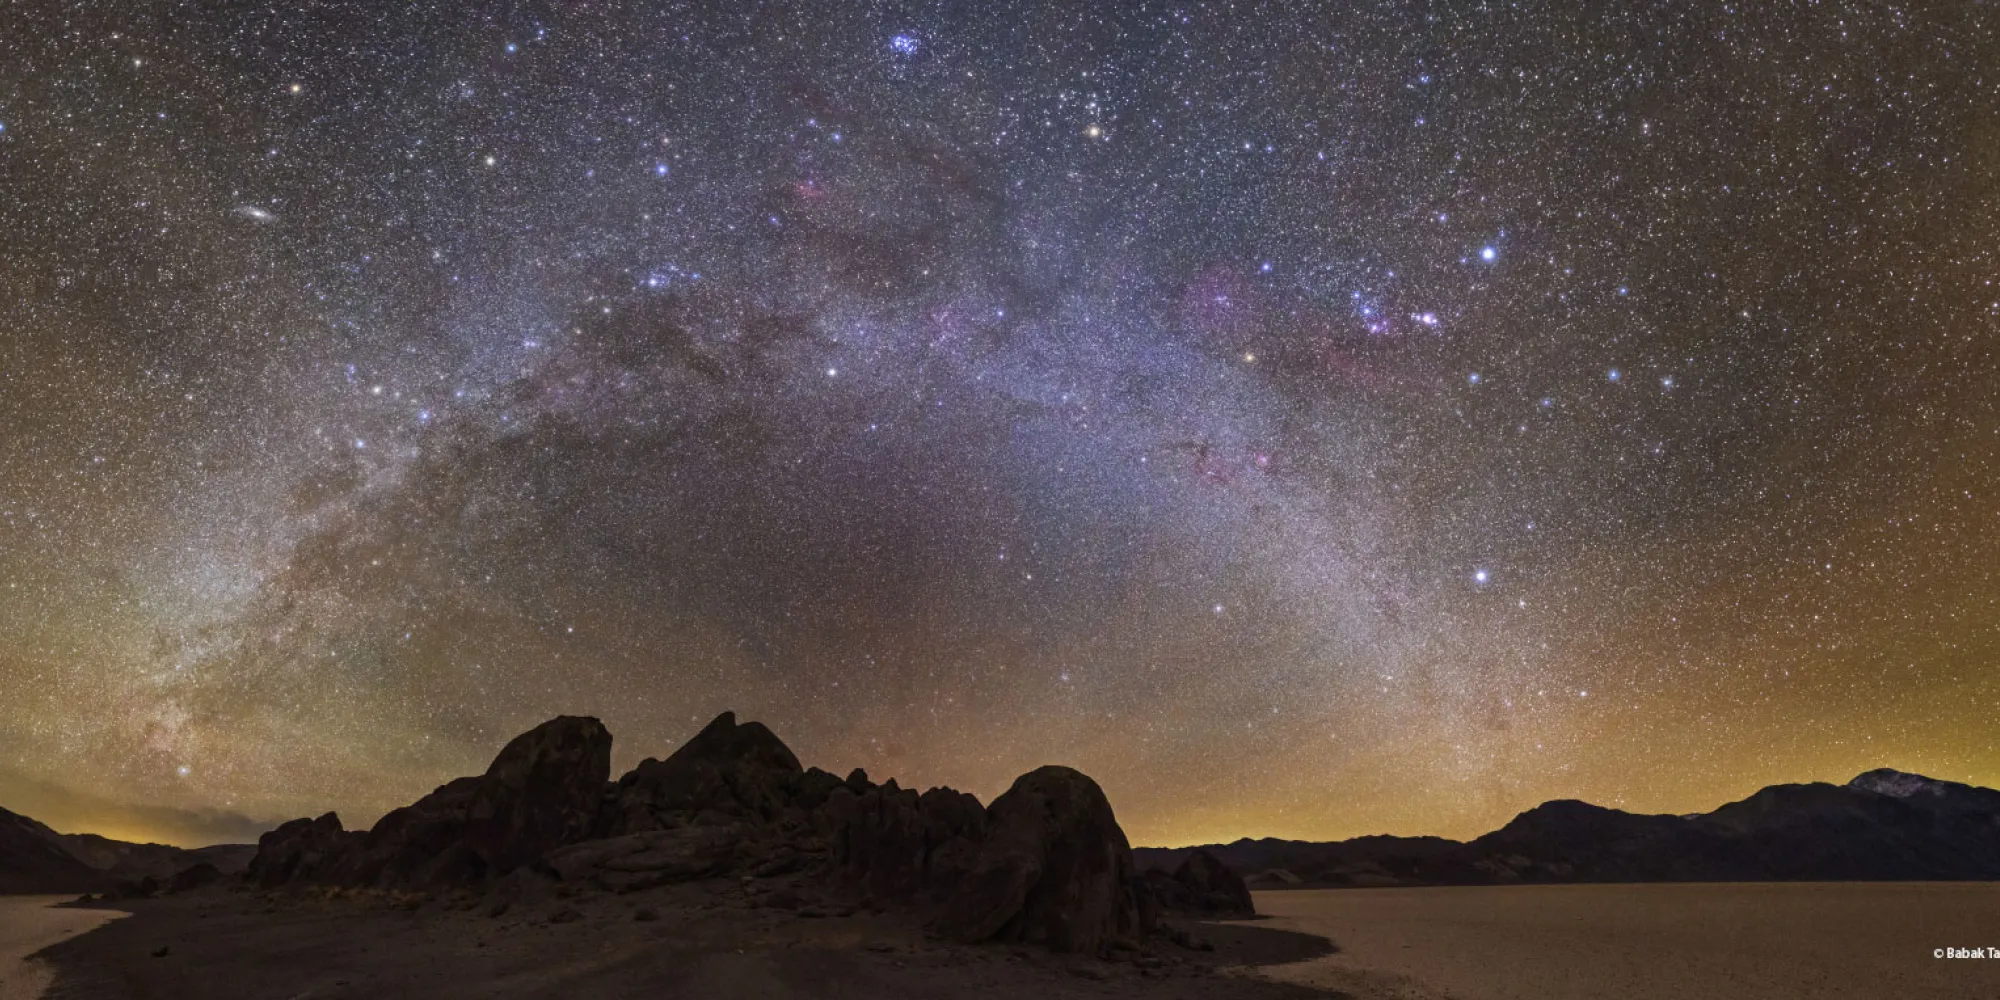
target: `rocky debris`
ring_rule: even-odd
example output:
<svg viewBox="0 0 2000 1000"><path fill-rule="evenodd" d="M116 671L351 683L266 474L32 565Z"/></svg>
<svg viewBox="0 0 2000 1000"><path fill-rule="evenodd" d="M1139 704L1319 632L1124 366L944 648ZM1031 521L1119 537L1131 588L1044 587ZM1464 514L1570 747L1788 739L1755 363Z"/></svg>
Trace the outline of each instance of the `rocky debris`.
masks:
<svg viewBox="0 0 2000 1000"><path fill-rule="evenodd" d="M996 940L1040 942L1055 951L1102 955L1116 942L1133 940L1147 933L1130 848L1100 787L1085 775L1067 767L1045 766L1023 776L987 810L987 834L973 865L938 917L938 927L949 936L965 942Z"/></svg>
<svg viewBox="0 0 2000 1000"><path fill-rule="evenodd" d="M1033 941L1060 951L1100 954L1146 934L1158 909L1134 870L1129 846L1100 788L1086 776L1065 767L1046 767L1024 776L988 810L972 795L941 787L919 793L890 781L877 785L859 768L843 779L805 767L768 728L724 712L666 760L648 759L614 783L607 781L610 737L595 719L560 717L511 741L484 775L451 781L410 806L392 811L367 833L344 831L336 815L289 822L262 837L248 876L261 887L314 884L350 891L458 889L471 906L496 916L523 905L540 907L588 891L627 893L698 880L739 879L718 901L815 918L892 906L931 915L949 935L964 941ZM1188 899L1228 896L1228 880L1206 868L1182 890ZM796 875L789 886L773 887L762 879ZM815 887L813 900L799 894L801 878Z"/></svg>

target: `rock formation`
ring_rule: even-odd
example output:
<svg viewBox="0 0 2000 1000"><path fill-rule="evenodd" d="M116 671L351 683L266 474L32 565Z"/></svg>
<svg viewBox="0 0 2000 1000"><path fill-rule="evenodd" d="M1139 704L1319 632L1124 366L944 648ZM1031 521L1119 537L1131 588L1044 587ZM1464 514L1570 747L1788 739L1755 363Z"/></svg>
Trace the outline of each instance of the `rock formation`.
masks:
<svg viewBox="0 0 2000 1000"><path fill-rule="evenodd" d="M1164 912L1211 917L1247 917L1255 914L1254 904L1245 879L1207 850L1198 849L1188 856L1172 874L1156 868L1144 873L1147 886Z"/></svg>
<svg viewBox="0 0 2000 1000"><path fill-rule="evenodd" d="M1045 767L1023 776L987 809L972 795L941 787L919 793L890 781L878 785L858 768L844 779L801 763L768 727L723 713L665 760L647 759L613 783L608 780L610 736L596 720L565 717L544 724L510 742L484 775L453 780L410 806L392 811L367 833L346 831L335 814L291 821L262 837L248 877L262 887L308 884L402 889L450 889L517 884L522 876L608 892L632 892L703 878L796 875L850 898L932 914L939 930L957 939L1037 942L1056 950L1095 954L1145 935L1157 910L1133 866L1130 849L1105 796L1091 779L1069 768ZM1201 868L1200 898L1228 893L1227 872Z"/></svg>
<svg viewBox="0 0 2000 1000"><path fill-rule="evenodd" d="M411 805L391 811L366 833L345 832L337 815L291 821L264 835L248 872L252 882L268 887L300 882L358 886L409 887L467 884L532 863L558 847L588 838L595 829L609 774L610 735L597 719L561 716L513 739L482 776L454 779Z"/></svg>
<svg viewBox="0 0 2000 1000"><path fill-rule="evenodd" d="M993 939L1041 942L1056 951L1098 954L1119 940L1134 940L1145 933L1129 846L1101 789L1088 777L1067 767L1045 766L1023 776L987 810L988 831L972 867L938 919L944 932L966 942Z"/></svg>
<svg viewBox="0 0 2000 1000"><path fill-rule="evenodd" d="M329 881L344 872L358 852L359 844L345 831L337 814L329 812L315 819L303 818L289 821L260 836L257 852L246 870L246 877L256 885L266 888L307 881Z"/></svg>

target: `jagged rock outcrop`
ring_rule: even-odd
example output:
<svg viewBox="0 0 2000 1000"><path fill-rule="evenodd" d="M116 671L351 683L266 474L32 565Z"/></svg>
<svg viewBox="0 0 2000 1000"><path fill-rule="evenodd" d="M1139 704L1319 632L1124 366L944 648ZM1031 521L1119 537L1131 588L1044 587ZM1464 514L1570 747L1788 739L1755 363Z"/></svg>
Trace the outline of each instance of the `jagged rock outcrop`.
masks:
<svg viewBox="0 0 2000 1000"><path fill-rule="evenodd" d="M822 771L810 779L791 750L761 722L737 723L734 712L724 712L665 760L647 759L619 780L600 833L615 835L670 828L696 823L782 820L793 807L810 807L813 789L829 789L838 782Z"/></svg>
<svg viewBox="0 0 2000 1000"><path fill-rule="evenodd" d="M952 893L971 866L985 832L986 811L972 795L945 788L934 788L922 793L900 788L894 778L879 787L867 782L865 773L857 771L847 782L832 790L821 808L820 823L827 831L832 869L842 881L884 898L925 897L936 901Z"/></svg>
<svg viewBox="0 0 2000 1000"><path fill-rule="evenodd" d="M359 855L360 838L345 831L337 813L329 812L317 818L302 818L289 821L260 836L257 852L245 872L249 880L260 887L270 888L301 881L325 881L346 869Z"/></svg>
<svg viewBox="0 0 2000 1000"><path fill-rule="evenodd" d="M557 847L587 838L595 828L609 776L610 735L595 718L559 717L515 738L501 751L484 775L452 780L411 805L391 811L365 834L346 833L333 813L314 820L294 820L263 836L250 870L251 880L266 887L301 882L345 885L426 886L466 884L533 862Z"/></svg>
<svg viewBox="0 0 2000 1000"><path fill-rule="evenodd" d="M610 772L611 735L597 718L559 717L515 738L504 748L472 790L467 807L465 838L471 851L493 870L507 871L538 858L554 848L587 838L593 832Z"/></svg>
<svg viewBox="0 0 2000 1000"><path fill-rule="evenodd" d="M263 837L248 874L266 888L298 883L405 888L492 887L502 895L526 878L625 893L708 877L811 874L825 891L935 915L937 925L961 940L1033 941L1060 950L1095 954L1146 933L1157 910L1135 872L1128 844L1100 788L1068 767L1045 767L1022 777L988 809L971 795L942 787L919 793L890 781L878 785L858 768L844 779L803 766L768 728L724 712L667 759L648 759L614 783L608 781L610 737L595 719L558 718L509 742L484 775L450 781L414 804L392 811L367 833L346 832L335 814L287 823ZM1204 867L1184 891L1205 900L1229 888L1222 877Z"/></svg>
<svg viewBox="0 0 2000 1000"><path fill-rule="evenodd" d="M1101 954L1117 942L1135 940L1147 931L1129 846L1104 794L1094 781L1069 767L1045 766L1023 776L987 810L987 833L974 864L937 919L940 930L962 941L1002 940L1039 942L1056 951Z"/></svg>

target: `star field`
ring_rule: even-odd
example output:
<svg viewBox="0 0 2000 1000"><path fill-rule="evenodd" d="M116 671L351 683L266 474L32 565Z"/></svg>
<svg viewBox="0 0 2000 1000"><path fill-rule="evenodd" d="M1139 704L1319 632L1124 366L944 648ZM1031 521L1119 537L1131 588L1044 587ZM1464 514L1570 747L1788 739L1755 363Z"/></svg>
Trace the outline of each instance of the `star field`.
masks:
<svg viewBox="0 0 2000 1000"><path fill-rule="evenodd" d="M1034 765L1068 762L1103 782L1135 844L1392 832L1474 835L1549 797L1674 813L1708 808L1774 781L1841 779L1877 765L1996 785L2000 566L2000 25L1978 4L1657 4L1627 12L1486 3L1280 4L28 4L0 41L0 802L61 828L188 843L252 837L267 822L338 807L354 826L484 763L508 736L559 712L600 715L617 736L617 767L668 751L725 707L771 724L808 763L993 794Z"/></svg>

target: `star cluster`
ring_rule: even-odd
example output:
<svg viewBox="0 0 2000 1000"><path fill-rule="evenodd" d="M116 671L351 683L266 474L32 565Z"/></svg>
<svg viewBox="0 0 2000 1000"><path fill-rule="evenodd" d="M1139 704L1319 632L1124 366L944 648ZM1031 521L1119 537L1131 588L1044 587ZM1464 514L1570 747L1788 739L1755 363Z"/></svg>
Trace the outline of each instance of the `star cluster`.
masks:
<svg viewBox="0 0 2000 1000"><path fill-rule="evenodd" d="M618 736L618 765L666 752L724 707L770 722L810 763L995 794L1018 772L1059 760L1101 780L1135 842L1483 831L1547 797L1687 812L1780 780L1837 779L1880 764L1995 784L2000 360L2000 34L1984 6L1827 3L1645 5L1127 3L34 5L0 42L0 804L68 828L185 842L249 837L267 821L338 807L357 824L483 762L506 737L557 712L600 715Z"/></svg>

